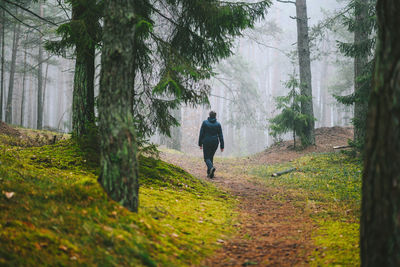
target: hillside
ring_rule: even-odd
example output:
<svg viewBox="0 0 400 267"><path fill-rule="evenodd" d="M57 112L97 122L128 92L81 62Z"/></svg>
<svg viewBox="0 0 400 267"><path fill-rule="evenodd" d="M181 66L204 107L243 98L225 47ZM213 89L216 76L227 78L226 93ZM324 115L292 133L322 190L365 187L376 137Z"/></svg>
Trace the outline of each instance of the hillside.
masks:
<svg viewBox="0 0 400 267"><path fill-rule="evenodd" d="M1 123L0 132L0 239L0 266L171 266L196 264L219 246L218 239L225 238L231 231L234 201L230 196L217 189L210 183L199 180L178 167L153 158L140 156L140 209L138 214L131 213L107 197L103 190L97 182L98 166L94 157L89 157L73 141L54 133L26 130L21 131ZM54 135L58 141L54 142Z"/></svg>
<svg viewBox="0 0 400 267"><path fill-rule="evenodd" d="M348 140L353 138L353 127L342 127L336 126L334 127L327 127L317 128L315 131L315 138L316 144L307 148L303 150L293 150L293 141L285 141L277 143L268 148L264 151L250 157L254 161L261 163L268 163L270 164L284 162L293 160L307 154L312 153L329 153L336 152L334 148L336 146L348 146Z"/></svg>

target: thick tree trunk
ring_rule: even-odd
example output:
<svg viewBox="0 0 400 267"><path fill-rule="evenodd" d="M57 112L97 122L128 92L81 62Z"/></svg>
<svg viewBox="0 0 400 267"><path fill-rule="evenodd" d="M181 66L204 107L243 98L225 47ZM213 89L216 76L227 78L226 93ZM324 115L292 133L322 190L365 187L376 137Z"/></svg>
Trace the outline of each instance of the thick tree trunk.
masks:
<svg viewBox="0 0 400 267"><path fill-rule="evenodd" d="M400 266L400 140L400 27L400 0L378 0L377 7L378 27L379 25L375 70L373 81L373 89L370 99L368 117L367 133L362 192L361 239L361 258L362 266Z"/></svg>
<svg viewBox="0 0 400 267"><path fill-rule="evenodd" d="M365 30L365 26L368 22L368 2L371 0L356 0L355 9L355 19L354 42L355 46L363 46L368 40L368 31ZM364 143L366 127L366 120L368 108L368 104L367 99L356 99L354 106L354 140L356 143L363 144ZM358 79L364 74L368 61L368 57L364 55L356 55L354 59L354 88L355 92L360 91L364 83Z"/></svg>
<svg viewBox="0 0 400 267"><path fill-rule="evenodd" d="M138 211L138 193L139 189L137 160L136 155L136 142L134 130L134 122L130 102L134 84L134 53L136 18L132 16L135 12L134 1L124 0L105 0L105 7L106 11L104 21L103 40L102 63L99 102L99 121L101 145L101 172L99 180L102 185L111 198L117 201L132 211Z"/></svg>
<svg viewBox="0 0 400 267"><path fill-rule="evenodd" d="M93 28L97 21L91 16L85 15L86 9L84 6L74 5L72 12L72 22L81 21L81 23L72 23L73 27L85 24L87 33L81 36L82 42L78 42L76 45L76 57L74 79L73 101L72 106L73 113L72 118L73 135L76 137L81 137L89 133L89 128L93 127L95 119L94 106L94 89L95 67L95 47L94 42L85 42L86 39L93 39L95 34ZM96 2L92 0L94 6Z"/></svg>
<svg viewBox="0 0 400 267"><path fill-rule="evenodd" d="M297 31L298 41L297 40L299 61L300 83L301 95L309 97L309 99L305 101L302 101L301 108L301 112L314 118L312 95L312 91L310 57L308 26L307 7L306 0L296 0ZM303 133L305 137L302 141L302 146L307 146L315 143L314 126L314 120L310 120L307 126L304 130Z"/></svg>
<svg viewBox="0 0 400 267"><path fill-rule="evenodd" d="M2 19L1 36L2 34L1 41L1 66L0 93L0 121L3 120L3 108L4 90L4 65L5 59L4 61L5 52L5 48L4 50L5 44L5 11L3 8L2 13Z"/></svg>
<svg viewBox="0 0 400 267"><path fill-rule="evenodd" d="M39 45L38 60L38 83L37 104L37 129L42 129L43 127L43 52L42 41L42 37L40 37ZM40 4L40 14L43 18L43 6L44 5Z"/></svg>
<svg viewBox="0 0 400 267"><path fill-rule="evenodd" d="M19 43L20 35L20 25L18 22L18 26L16 23L14 27L13 45L11 59L10 69L9 86L7 98L7 101L5 118L6 123L11 124L12 124L13 101L14 87L14 79L15 75L16 65L17 52Z"/></svg>

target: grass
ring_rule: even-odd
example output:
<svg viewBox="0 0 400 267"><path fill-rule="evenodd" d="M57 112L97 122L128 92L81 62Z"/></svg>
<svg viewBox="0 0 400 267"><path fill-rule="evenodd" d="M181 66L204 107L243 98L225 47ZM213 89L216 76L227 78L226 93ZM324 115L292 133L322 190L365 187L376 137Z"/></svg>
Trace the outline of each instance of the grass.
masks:
<svg viewBox="0 0 400 267"><path fill-rule="evenodd" d="M109 199L97 182L98 168L96 162L87 157L72 140L62 140L55 144L38 147L13 146L8 137L1 137L8 142L0 142L0 266L180 266L186 266L200 263L203 258L210 254L219 246L217 240L226 238L232 231L231 225L236 215L233 211L235 202L230 196L220 191L210 184L199 180L177 167L152 158L140 157L140 209L138 213L132 213L123 208L117 203Z"/></svg>
<svg viewBox="0 0 400 267"><path fill-rule="evenodd" d="M311 266L355 266L360 265L358 240L359 236L359 222L361 199L361 162L357 159L350 158L343 154L331 153L329 154L314 154L306 156L289 163L267 166L259 166L252 169L251 174L261 178L267 186L278 188L281 193L275 197L280 200L292 199L297 207L310 214L317 226L317 230L313 234L313 239L317 248L311 256ZM277 177L271 177L272 173L283 170L296 167L296 171Z"/></svg>

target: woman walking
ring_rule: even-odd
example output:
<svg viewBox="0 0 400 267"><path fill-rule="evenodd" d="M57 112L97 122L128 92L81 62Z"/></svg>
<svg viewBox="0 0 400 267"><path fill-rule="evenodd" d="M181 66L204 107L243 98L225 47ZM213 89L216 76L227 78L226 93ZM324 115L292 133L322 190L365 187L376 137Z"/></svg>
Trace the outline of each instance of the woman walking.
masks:
<svg viewBox="0 0 400 267"><path fill-rule="evenodd" d="M220 143L220 148L222 153L224 150L224 142L222 130L221 125L216 119L216 112L210 110L209 116L207 120L203 121L200 131L199 140L198 144L201 150L203 149L204 160L207 166L207 177L213 178L216 170L213 164L213 158L217 149Z"/></svg>

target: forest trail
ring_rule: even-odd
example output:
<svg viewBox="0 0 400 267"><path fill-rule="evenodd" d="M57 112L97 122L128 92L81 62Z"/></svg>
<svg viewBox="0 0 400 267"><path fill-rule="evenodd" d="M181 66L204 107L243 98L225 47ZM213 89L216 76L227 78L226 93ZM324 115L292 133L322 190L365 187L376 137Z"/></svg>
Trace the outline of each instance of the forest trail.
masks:
<svg viewBox="0 0 400 267"><path fill-rule="evenodd" d="M262 182L250 177L247 173L248 168L256 162L245 159L217 159L215 165L217 170L215 179L208 179L219 187L237 197L239 201L238 210L238 218L239 222L236 226L237 232L231 240L221 240L222 248L211 258L205 260L201 266L299 266L308 265L307 260L313 249L310 235L313 227L312 222L307 214L303 214L293 206L290 199L280 200L273 200L279 193L277 189L267 188ZM204 160L198 157L191 157L184 154L162 153L162 158L167 161L183 168L198 178L206 179Z"/></svg>
<svg viewBox="0 0 400 267"><path fill-rule="evenodd" d="M161 156L163 160L179 166L200 179L208 179L224 190L229 192L239 199L238 214L237 234L230 240L224 240L222 248L211 258L205 260L201 266L303 266L308 265L309 256L315 248L311 239L311 234L314 227L309 215L294 207L293 200L288 197L282 200L279 196L286 195L277 188L270 188L265 186L260 179L254 178L249 175L249 169L261 165L287 162L313 152L333 152L333 147L346 145L348 140L353 134L353 129L349 127L316 128L316 145L301 151L296 151L290 148L292 141L283 142L253 156L245 158L219 158L215 159L216 176L213 180L206 178L206 168L202 158L180 153L173 153L163 152Z"/></svg>

